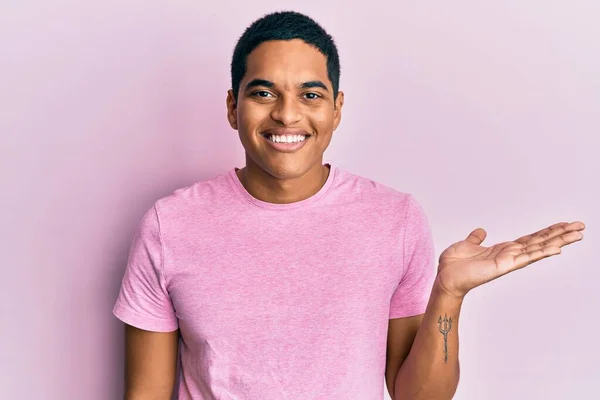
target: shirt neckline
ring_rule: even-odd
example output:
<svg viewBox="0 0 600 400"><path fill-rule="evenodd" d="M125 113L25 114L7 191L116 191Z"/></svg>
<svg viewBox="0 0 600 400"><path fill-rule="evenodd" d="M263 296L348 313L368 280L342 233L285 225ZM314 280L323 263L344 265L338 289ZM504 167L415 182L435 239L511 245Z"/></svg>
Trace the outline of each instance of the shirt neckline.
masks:
<svg viewBox="0 0 600 400"><path fill-rule="evenodd" d="M291 203L282 204L266 202L252 196L241 183L236 173L237 167L232 168L229 172L228 176L239 194L247 201L256 206L267 209L278 210L288 210L307 206L314 203L326 195L329 190L332 186L337 173L337 168L329 163L326 163L330 170L327 179L321 188L314 194L310 197L306 199Z"/></svg>

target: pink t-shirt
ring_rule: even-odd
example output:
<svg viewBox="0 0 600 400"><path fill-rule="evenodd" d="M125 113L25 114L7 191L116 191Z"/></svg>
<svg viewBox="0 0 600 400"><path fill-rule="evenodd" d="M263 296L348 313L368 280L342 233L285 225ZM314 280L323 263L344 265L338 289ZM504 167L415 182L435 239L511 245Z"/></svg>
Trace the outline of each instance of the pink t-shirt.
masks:
<svg viewBox="0 0 600 400"><path fill-rule="evenodd" d="M132 244L119 296L113 311L123 322L145 330L161 332L180 330L180 378L176 389L180 399L258 400L275 399L340 399L383 400L388 319L413 316L424 312L435 274L434 252L430 230L422 208L412 195L401 192L330 165L330 174L324 186L311 198L291 204L272 204L255 199L244 188L233 169L210 180L199 182L158 200L142 219Z"/></svg>

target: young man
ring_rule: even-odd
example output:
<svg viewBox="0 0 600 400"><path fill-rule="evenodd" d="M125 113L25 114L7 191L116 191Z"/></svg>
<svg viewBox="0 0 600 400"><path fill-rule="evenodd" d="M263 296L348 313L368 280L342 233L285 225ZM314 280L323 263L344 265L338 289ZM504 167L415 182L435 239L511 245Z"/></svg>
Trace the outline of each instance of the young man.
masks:
<svg viewBox="0 0 600 400"><path fill-rule="evenodd" d="M126 324L126 399L169 399L175 383L178 353L182 374L175 390L180 399L383 399L383 378L392 399L451 399L456 389L459 375L457 325L463 298L470 289L543 258L560 252L560 246L582 239L583 223L560 223L532 235L490 247L481 247L486 231L478 229L443 252L436 266L430 230L422 208L413 196L323 163L323 155L341 118L345 95L338 90L340 70L337 49L331 37L311 18L294 12L277 12L259 19L244 32L235 49L231 67L232 87L227 96L228 120L239 136L246 153L246 166L181 189L157 201L142 219L133 243L114 314Z"/></svg>

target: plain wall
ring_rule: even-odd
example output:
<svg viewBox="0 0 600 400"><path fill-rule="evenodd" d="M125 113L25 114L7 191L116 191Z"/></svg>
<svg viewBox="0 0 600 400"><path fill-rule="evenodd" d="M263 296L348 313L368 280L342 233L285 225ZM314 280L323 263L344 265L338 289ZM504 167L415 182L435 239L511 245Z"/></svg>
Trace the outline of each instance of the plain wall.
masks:
<svg viewBox="0 0 600 400"><path fill-rule="evenodd" d="M597 0L529 1L392 2L292 1L228 2L128 0L54 1L17 0L0 4L0 239L2 254L0 399L96 400L119 399L122 391L123 325L111 315L135 226L154 201L176 189L243 164L243 151L236 133L227 125L225 104L231 51L246 25L267 12L286 8L308 13L323 25L338 42L342 65L341 86L346 95L343 119L325 156L328 162L415 195L426 210L433 229L437 254L480 225L489 232L485 245L513 239L564 219L587 222L586 239L564 250L562 255L543 261L472 291L465 301L460 324L462 375L456 399L581 399L597 396L600 375L598 238L600 94L600 4Z"/></svg>

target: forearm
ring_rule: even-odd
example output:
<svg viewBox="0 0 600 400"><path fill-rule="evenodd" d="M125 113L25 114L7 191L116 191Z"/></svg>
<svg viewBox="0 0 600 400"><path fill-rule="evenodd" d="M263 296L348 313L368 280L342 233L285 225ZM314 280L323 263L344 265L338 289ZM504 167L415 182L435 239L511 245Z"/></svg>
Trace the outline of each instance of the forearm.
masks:
<svg viewBox="0 0 600 400"><path fill-rule="evenodd" d="M169 394L170 395L164 394L158 394L150 392L145 394L143 393L128 393L124 396L124 400L171 400L172 396Z"/></svg>
<svg viewBox="0 0 600 400"><path fill-rule="evenodd" d="M433 289L420 327L408 356L402 365L396 377L394 389L394 400L417 400L433 399L437 400L452 399L458 385L459 373L458 346L458 325L462 299L446 295L436 284Z"/></svg>
<svg viewBox="0 0 600 400"><path fill-rule="evenodd" d="M126 386L125 396L124 394L123 400L170 400L172 397L173 389L173 385L148 385L142 386L130 387Z"/></svg>

